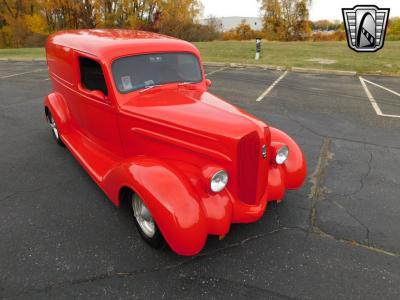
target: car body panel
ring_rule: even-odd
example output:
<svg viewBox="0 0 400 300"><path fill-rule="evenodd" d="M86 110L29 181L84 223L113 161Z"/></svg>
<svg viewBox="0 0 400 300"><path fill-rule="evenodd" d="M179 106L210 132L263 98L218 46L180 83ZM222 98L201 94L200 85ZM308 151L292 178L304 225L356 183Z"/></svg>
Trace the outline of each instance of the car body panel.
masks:
<svg viewBox="0 0 400 300"><path fill-rule="evenodd" d="M268 125L251 115L208 92L207 84L202 66L203 81L194 84L182 85L175 83L166 84L147 91L135 91L123 94L116 89L111 68L113 61L119 57L156 52L190 52L201 61L198 50L190 43L159 35L120 30L79 30L58 33L50 36L46 45L46 50L49 72L54 91L45 98L45 109L51 112L57 124L61 140L115 205L120 205L122 189L128 188L139 195L147 206L169 246L177 253L183 255L193 255L201 251L209 234L223 236L228 233L232 223L244 223L255 222L263 216L269 201L281 201L287 189L298 189L306 178L306 163L300 147L285 133ZM106 97L87 90L80 83L79 57L85 57L96 61L101 65L108 91ZM229 174L229 181L225 189L218 193L210 191L211 176L222 168ZM274 155L282 145L288 145L290 155L283 165L275 164ZM262 156L265 147L266 157Z"/></svg>

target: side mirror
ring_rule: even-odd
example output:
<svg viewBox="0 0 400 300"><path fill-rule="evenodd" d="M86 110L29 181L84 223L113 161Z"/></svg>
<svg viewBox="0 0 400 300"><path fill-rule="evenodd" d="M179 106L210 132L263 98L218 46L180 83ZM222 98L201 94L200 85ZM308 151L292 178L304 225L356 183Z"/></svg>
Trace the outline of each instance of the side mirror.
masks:
<svg viewBox="0 0 400 300"><path fill-rule="evenodd" d="M206 79L206 84L207 88L208 88L212 86L212 81L210 79Z"/></svg>
<svg viewBox="0 0 400 300"><path fill-rule="evenodd" d="M89 93L97 100L104 102L108 102L108 98L107 97L102 91L98 90L94 90Z"/></svg>

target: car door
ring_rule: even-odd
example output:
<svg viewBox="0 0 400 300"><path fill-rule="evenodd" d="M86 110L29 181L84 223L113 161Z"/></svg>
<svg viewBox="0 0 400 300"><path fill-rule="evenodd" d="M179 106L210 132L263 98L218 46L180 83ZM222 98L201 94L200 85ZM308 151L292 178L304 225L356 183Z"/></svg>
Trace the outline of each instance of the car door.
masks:
<svg viewBox="0 0 400 300"><path fill-rule="evenodd" d="M104 68L97 58L76 51L75 60L78 65L78 76L77 91L81 113L83 120L83 132L86 136L104 149L110 151L119 156L123 156L122 148L117 120L117 115L116 102L109 90L109 86L104 75Z"/></svg>

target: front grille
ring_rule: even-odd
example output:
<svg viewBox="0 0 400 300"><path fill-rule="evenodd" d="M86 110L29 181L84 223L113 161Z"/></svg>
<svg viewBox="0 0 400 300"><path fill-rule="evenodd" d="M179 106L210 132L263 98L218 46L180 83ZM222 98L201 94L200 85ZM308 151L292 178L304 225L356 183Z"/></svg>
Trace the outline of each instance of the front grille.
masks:
<svg viewBox="0 0 400 300"><path fill-rule="evenodd" d="M245 136L239 141L238 150L238 196L241 201L248 204L257 204L257 191L259 159L261 159L261 150L260 139L257 133L255 131Z"/></svg>

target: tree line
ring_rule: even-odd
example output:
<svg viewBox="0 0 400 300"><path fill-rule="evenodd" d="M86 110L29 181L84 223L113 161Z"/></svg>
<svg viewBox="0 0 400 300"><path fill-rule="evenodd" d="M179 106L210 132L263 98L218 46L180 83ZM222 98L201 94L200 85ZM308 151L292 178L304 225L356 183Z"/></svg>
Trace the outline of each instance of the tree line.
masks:
<svg viewBox="0 0 400 300"><path fill-rule="evenodd" d="M200 19L203 7L200 0L0 0L0 48L9 47L27 47L42 46L47 36L53 32L66 29L95 28L125 28L158 32L191 41L232 40L247 40L259 37L271 40L293 41L304 40L339 40L346 39L342 22L333 22L325 20L314 22L309 21L309 8L311 4L311 0L257 0L260 6L263 24L263 29L259 31L254 30L244 21L231 31L223 32L221 24L217 18L210 16L205 24L201 24ZM390 21L388 31L389 39L400 39L400 18L395 18Z"/></svg>
<svg viewBox="0 0 400 300"><path fill-rule="evenodd" d="M174 36L188 40L211 40L217 38L216 33L206 26L200 24L199 20L202 10L202 3L198 0L0 0L0 47L42 46L47 36L53 32L66 29L95 28L125 28L152 31Z"/></svg>

